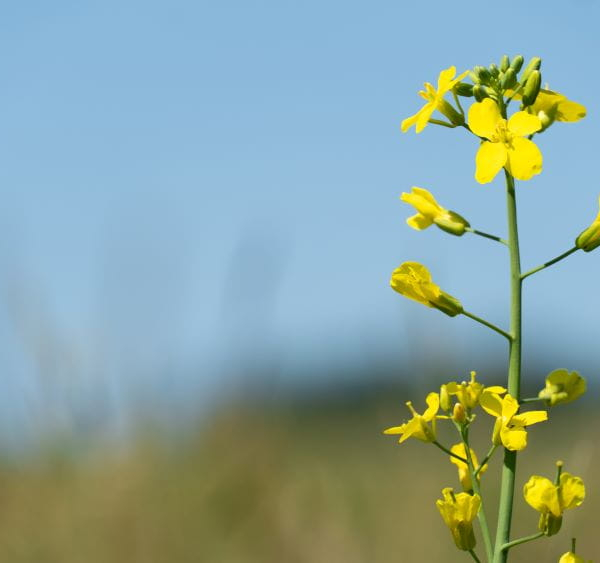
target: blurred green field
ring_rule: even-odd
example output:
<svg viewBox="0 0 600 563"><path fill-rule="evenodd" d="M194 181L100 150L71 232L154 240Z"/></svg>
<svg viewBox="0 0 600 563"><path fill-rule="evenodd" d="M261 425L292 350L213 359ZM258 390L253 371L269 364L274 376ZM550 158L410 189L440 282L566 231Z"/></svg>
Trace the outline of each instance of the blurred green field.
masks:
<svg viewBox="0 0 600 563"><path fill-rule="evenodd" d="M434 504L443 486L459 486L455 470L443 453L431 446L414 441L398 446L393 438L381 435L382 428L400 422L405 415L401 406L406 397L398 397L393 406L388 403L315 405L232 407L224 409L194 434L168 439L148 433L126 448L91 448L76 456L67 448L50 448L43 454L16 462L3 462L0 471L0 560L15 563L192 563L385 563L419 561L436 562L470 561L469 556L457 552ZM554 561L568 548L570 535L576 530L581 554L593 559L600 552L596 521L600 506L598 459L598 417L577 404L553 410L553 422L530 429L530 447L520 459L518 479L519 489L532 472L553 476L555 459L565 459L567 470L586 479L588 497L581 507L566 514L560 535L514 549L511 562ZM536 532L537 515L518 496L514 530L519 536ZM484 489L493 503L497 494L491 478L499 473L497 458L484 478ZM480 436L481 452L488 447L488 436Z"/></svg>

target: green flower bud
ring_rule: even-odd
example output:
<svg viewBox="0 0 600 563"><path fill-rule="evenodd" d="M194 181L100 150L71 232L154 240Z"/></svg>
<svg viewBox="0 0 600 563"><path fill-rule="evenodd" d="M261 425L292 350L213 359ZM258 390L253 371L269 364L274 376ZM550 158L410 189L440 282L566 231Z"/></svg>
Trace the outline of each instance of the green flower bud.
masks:
<svg viewBox="0 0 600 563"><path fill-rule="evenodd" d="M529 106L533 105L536 99L541 87L541 73L537 70L533 70L530 74L525 85L522 97L523 106Z"/></svg>
<svg viewBox="0 0 600 563"><path fill-rule="evenodd" d="M449 316L453 317L463 313L463 307L460 301L452 296L443 291L441 291L435 302L430 302L431 305Z"/></svg>
<svg viewBox="0 0 600 563"><path fill-rule="evenodd" d="M452 420L462 425L466 420L466 412L464 406L460 403L456 403L454 406L452 416Z"/></svg>
<svg viewBox="0 0 600 563"><path fill-rule="evenodd" d="M488 89L484 86L480 84L476 84L473 88L473 94L477 102L481 102L484 99L489 97L489 93Z"/></svg>
<svg viewBox="0 0 600 563"><path fill-rule="evenodd" d="M451 234L458 236L462 236L465 232L466 228L470 227L469 222L460 215L452 211L448 211L447 213L438 215L434 220L434 223L441 229Z"/></svg>
<svg viewBox="0 0 600 563"><path fill-rule="evenodd" d="M540 57L533 57L523 71L521 78L521 82L523 83L527 81L532 72L540 69L542 61Z"/></svg>
<svg viewBox="0 0 600 563"><path fill-rule="evenodd" d="M513 58L513 59L510 65L510 69L511 67L517 75L524 63L524 59L522 55L518 55Z"/></svg>
<svg viewBox="0 0 600 563"><path fill-rule="evenodd" d="M497 78L499 75L499 70L496 64L492 63L491 63L488 68L488 69L490 73L493 78Z"/></svg>
<svg viewBox="0 0 600 563"><path fill-rule="evenodd" d="M475 84L479 83L479 79L478 75L474 72L473 71L469 71L468 74L469 77L472 81Z"/></svg>
<svg viewBox="0 0 600 563"><path fill-rule="evenodd" d="M578 248L584 250L585 252L589 252L600 246L600 211L596 218L577 238L575 243Z"/></svg>
<svg viewBox="0 0 600 563"><path fill-rule="evenodd" d="M508 56L504 54L500 62L500 71L505 72L507 71L510 65L510 60Z"/></svg>
<svg viewBox="0 0 600 563"><path fill-rule="evenodd" d="M454 86L454 92L458 95L464 97L473 97L473 86L474 85L462 82L460 82Z"/></svg>
<svg viewBox="0 0 600 563"><path fill-rule="evenodd" d="M509 68L504 74L500 84L504 90L512 89L516 86L517 82L517 77L516 73L513 68Z"/></svg>
<svg viewBox="0 0 600 563"><path fill-rule="evenodd" d="M489 70L486 68L482 66L475 66L474 71L478 77L479 81L479 82L484 83L482 84L488 83L491 78L491 74Z"/></svg>

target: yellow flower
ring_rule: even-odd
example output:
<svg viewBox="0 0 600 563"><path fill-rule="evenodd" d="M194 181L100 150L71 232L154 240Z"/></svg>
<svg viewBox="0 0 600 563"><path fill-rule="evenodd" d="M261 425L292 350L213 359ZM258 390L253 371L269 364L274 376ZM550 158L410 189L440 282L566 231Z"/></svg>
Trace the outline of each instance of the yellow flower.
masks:
<svg viewBox="0 0 600 563"><path fill-rule="evenodd" d="M444 385L444 392L450 395L454 395L462 406L466 409L472 409L479 404L479 400L484 390L489 393L494 393L500 395L506 392L505 388L498 386L484 387L484 385L476 381L476 372L472 370L470 382L450 382Z"/></svg>
<svg viewBox="0 0 600 563"><path fill-rule="evenodd" d="M492 440L494 444L498 445L502 444L507 449L513 451L519 451L524 449L527 444L527 434L526 427L543 421L547 420L547 413L544 411L533 411L517 414L519 407L519 403L515 398L508 394L502 398L496 393L491 392L487 393L483 393L480 398L480 404L485 411L489 414L496 417Z"/></svg>
<svg viewBox="0 0 600 563"><path fill-rule="evenodd" d="M426 104L414 115L403 120L401 126L402 132L406 132L411 126L415 125L416 133L420 133L426 126L433 112L437 109L443 113L455 117L457 112L444 99L445 94L452 90L453 87L468 74L468 70L455 78L456 68L452 66L440 72L438 79L438 84L437 91L430 82L424 84L425 90L420 91L419 95L426 100Z"/></svg>
<svg viewBox="0 0 600 563"><path fill-rule="evenodd" d="M384 430L384 434L393 435L401 435L398 443L401 443L411 437L418 439L425 442L432 442L436 440L436 416L439 409L439 395L434 392L427 394L426 401L428 407L422 415L418 414L414 409L410 401L406 403L413 416L410 421L399 426L389 428Z"/></svg>
<svg viewBox="0 0 600 563"><path fill-rule="evenodd" d="M549 536L558 533L562 523L562 516L564 511L581 505L585 497L585 487L581 478L573 476L565 472L560 474L558 485L554 483L547 478L539 476L532 476L524 486L523 492L526 502L541 514L539 525L540 531Z"/></svg>
<svg viewBox="0 0 600 563"><path fill-rule="evenodd" d="M539 392L538 397L546 401L550 407L563 403L568 403L573 401L585 393L586 389L586 381L576 371L570 372L565 369L558 369L553 371L547 376L545 388Z"/></svg>
<svg viewBox="0 0 600 563"><path fill-rule="evenodd" d="M589 227L582 232L576 239L576 245L578 248L588 252L600 246L600 211L597 216ZM600 197L599 199L599 205L600 203Z"/></svg>
<svg viewBox="0 0 600 563"><path fill-rule="evenodd" d="M471 474L468 464L450 455L450 461L457 466L458 470L459 479L465 492L471 492L473 489ZM452 446L450 450L453 453L465 459L467 459L465 444L461 442ZM476 470L479 466L477 457L472 447L470 450L471 460ZM487 464L482 467L477 476L478 481L480 479L480 475L486 471L488 467Z"/></svg>
<svg viewBox="0 0 600 563"><path fill-rule="evenodd" d="M516 112L507 120L503 119L496 102L487 97L481 102L474 103L469 110L468 119L469 127L473 133L488 140L483 141L476 155L476 168L475 177L478 182L483 184L491 182L499 171L504 167L511 175L520 180L529 180L535 175L540 173L542 169L542 156L537 146L530 140L525 137L540 130L542 126L539 118L523 111Z"/></svg>
<svg viewBox="0 0 600 563"><path fill-rule="evenodd" d="M562 555L558 562L559 563L592 563L592 561L587 561L570 551Z"/></svg>
<svg viewBox="0 0 600 563"><path fill-rule="evenodd" d="M412 299L429 307L435 307L450 316L455 316L463 311L460 301L448 294L442 291L432 280L430 273L425 266L415 262L405 262L398 268L393 271L390 284L394 290L408 298Z"/></svg>
<svg viewBox="0 0 600 563"><path fill-rule="evenodd" d="M477 495L472 495L462 492L455 495L452 488L445 488L442 490L443 500L437 500L436 505L444 521L450 530L456 545L458 549L468 551L473 549L476 544L472 523L478 513L481 503L481 498Z"/></svg>
<svg viewBox="0 0 600 563"><path fill-rule="evenodd" d="M423 230L435 223L441 229L454 235L461 236L470 225L465 219L456 213L448 210L439 205L432 194L428 190L414 186L413 185L411 193L402 193L400 197L401 200L413 206L416 210L417 214L407 219L407 224L415 230Z"/></svg>
<svg viewBox="0 0 600 563"><path fill-rule="evenodd" d="M567 122L577 122L586 116L586 108L581 104L572 101L562 94L546 89L541 89L537 96L535 103L531 106L527 108L528 112L539 117L542 124L542 131L549 127L554 121Z"/></svg>

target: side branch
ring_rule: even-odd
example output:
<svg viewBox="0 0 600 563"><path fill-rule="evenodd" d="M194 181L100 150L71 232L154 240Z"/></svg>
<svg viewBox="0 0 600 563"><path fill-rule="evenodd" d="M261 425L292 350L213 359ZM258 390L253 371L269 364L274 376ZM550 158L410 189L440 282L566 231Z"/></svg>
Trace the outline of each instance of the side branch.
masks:
<svg viewBox="0 0 600 563"><path fill-rule="evenodd" d="M574 247L553 259L525 273L521 275L521 280L525 279L531 275L536 273L562 260L578 250L578 246L574 246Z"/></svg>
<svg viewBox="0 0 600 563"><path fill-rule="evenodd" d="M491 329L499 334L503 336L511 342L513 337L508 333L491 323L465 310L463 310L462 314Z"/></svg>
<svg viewBox="0 0 600 563"><path fill-rule="evenodd" d="M503 244L506 246L508 245L508 241L499 237L498 236L487 233L486 233L469 227L464 230L466 231L477 235Z"/></svg>
<svg viewBox="0 0 600 563"><path fill-rule="evenodd" d="M506 551L516 546L527 542L532 541L544 536L544 532L539 532L532 535L517 539L502 545L501 550Z"/></svg>

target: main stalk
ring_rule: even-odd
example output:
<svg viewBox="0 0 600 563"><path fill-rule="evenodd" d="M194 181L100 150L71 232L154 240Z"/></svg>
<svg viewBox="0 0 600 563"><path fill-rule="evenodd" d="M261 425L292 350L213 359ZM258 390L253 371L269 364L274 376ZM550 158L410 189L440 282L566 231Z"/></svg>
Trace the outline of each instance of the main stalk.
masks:
<svg viewBox="0 0 600 563"><path fill-rule="evenodd" d="M511 307L510 322L510 332L512 337L509 349L508 382L508 393L518 400L520 399L521 351L522 338L521 331L521 294L522 286L515 189L514 178L505 170L506 183L510 262ZM510 533L513 505L517 456L515 451L505 449L502 473L498 523L493 563L506 563L508 556L508 550L502 550L502 546L510 541Z"/></svg>

